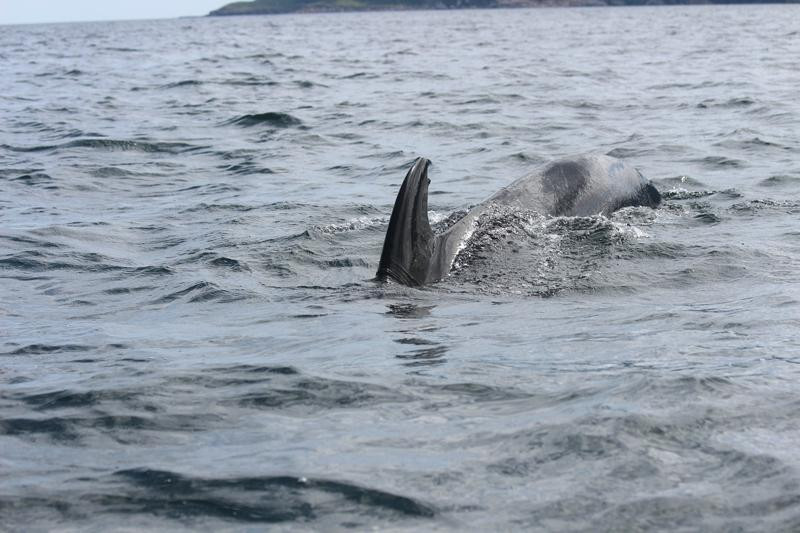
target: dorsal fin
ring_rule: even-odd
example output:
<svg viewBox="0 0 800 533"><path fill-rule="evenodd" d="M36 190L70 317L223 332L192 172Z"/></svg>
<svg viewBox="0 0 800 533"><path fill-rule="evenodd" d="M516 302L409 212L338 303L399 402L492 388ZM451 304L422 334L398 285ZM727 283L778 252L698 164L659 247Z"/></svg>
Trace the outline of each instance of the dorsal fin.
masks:
<svg viewBox="0 0 800 533"><path fill-rule="evenodd" d="M428 282L436 240L428 219L428 190L429 180L427 174L430 161L421 157L416 160L406 176L396 199L390 220L377 273L378 278L383 279L389 277L402 284L412 286L419 286Z"/></svg>

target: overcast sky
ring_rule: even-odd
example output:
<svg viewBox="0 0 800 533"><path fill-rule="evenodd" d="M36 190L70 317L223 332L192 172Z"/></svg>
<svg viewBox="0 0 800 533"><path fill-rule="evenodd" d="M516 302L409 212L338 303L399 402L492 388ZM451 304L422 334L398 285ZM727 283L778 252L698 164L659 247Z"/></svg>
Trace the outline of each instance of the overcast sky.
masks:
<svg viewBox="0 0 800 533"><path fill-rule="evenodd" d="M202 15L229 2L229 0L0 0L0 24L12 24L50 22L165 18Z"/></svg>

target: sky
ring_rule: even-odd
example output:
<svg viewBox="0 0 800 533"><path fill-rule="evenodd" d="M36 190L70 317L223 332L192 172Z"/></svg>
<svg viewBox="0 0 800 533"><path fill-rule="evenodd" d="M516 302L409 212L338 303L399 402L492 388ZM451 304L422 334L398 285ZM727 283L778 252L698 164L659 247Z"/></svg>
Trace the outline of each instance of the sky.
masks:
<svg viewBox="0 0 800 533"><path fill-rule="evenodd" d="M0 0L0 25L9 24L103 20L144 19L205 15L210 11L229 2L231 0Z"/></svg>

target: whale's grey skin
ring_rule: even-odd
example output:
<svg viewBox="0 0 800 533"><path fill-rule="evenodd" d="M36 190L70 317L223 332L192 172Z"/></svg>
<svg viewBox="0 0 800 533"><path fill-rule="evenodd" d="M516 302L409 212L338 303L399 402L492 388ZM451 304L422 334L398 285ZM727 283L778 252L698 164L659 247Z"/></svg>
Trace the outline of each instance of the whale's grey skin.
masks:
<svg viewBox="0 0 800 533"><path fill-rule="evenodd" d="M545 165L518 179L475 207L441 234L435 235L430 226L427 213L428 180L427 173L430 161L424 158L418 158L408 173L398 194L390 221L377 274L378 279L391 278L405 285L418 286L438 281L448 274L458 252L474 230L477 219L492 208L509 207L535 211L550 216L577 216L608 215L621 208L631 206L657 207L662 198L655 187L636 169L622 161L606 155L583 155L562 159Z"/></svg>

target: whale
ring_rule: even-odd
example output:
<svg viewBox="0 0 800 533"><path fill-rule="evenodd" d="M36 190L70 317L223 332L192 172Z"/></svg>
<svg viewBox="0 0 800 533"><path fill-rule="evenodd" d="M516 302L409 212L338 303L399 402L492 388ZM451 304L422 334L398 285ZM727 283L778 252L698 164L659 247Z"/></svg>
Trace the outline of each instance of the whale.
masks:
<svg viewBox="0 0 800 533"><path fill-rule="evenodd" d="M635 167L617 158L600 154L588 154L559 159L535 169L504 187L485 201L472 208L462 217L445 230L437 234L432 230L428 216L429 160L423 157L417 158L407 173L396 198L387 229L376 278L382 281L390 279L403 285L417 287L440 281L448 275L457 256L475 230L479 217L499 207L534 211L549 217L585 217L599 215L609 216L614 212L625 207L640 206L655 208L661 203L661 195L654 185Z"/></svg>

